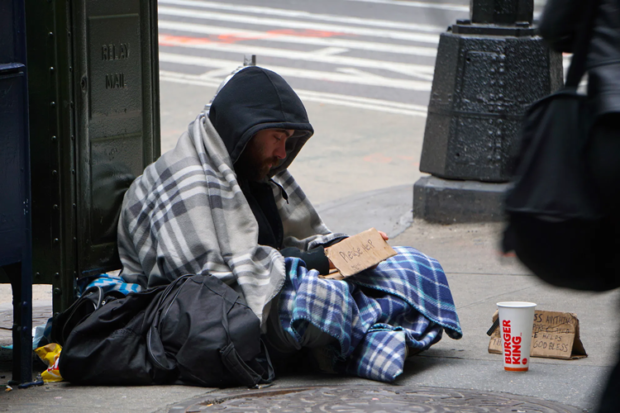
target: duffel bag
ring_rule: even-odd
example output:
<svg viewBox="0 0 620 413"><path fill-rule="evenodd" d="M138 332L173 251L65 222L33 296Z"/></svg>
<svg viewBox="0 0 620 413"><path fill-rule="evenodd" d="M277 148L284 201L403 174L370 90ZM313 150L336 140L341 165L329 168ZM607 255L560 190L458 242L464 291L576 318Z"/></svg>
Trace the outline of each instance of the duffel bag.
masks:
<svg viewBox="0 0 620 413"><path fill-rule="evenodd" d="M254 386L272 381L274 377L273 368L260 337L260 321L234 290L215 277L198 275L185 275L169 284L137 293L131 293L99 308L73 329L64 346L59 361L59 370L64 379L77 384L110 385L163 384L169 383L221 387L239 385Z"/></svg>

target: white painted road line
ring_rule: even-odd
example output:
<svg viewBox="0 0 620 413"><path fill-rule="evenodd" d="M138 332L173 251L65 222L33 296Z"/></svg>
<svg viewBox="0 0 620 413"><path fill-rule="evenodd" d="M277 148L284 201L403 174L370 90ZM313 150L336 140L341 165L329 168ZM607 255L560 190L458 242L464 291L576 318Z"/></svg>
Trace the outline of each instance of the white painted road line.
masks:
<svg viewBox="0 0 620 413"><path fill-rule="evenodd" d="M346 48L332 47L328 47L321 49L312 51L312 54L317 55L326 55L330 56L345 53L349 51L350 50Z"/></svg>
<svg viewBox="0 0 620 413"><path fill-rule="evenodd" d="M302 19L341 23L355 25L419 31L435 33L440 33L446 29L443 27L411 23L398 22L383 20L338 16L334 15L319 14L302 11L243 5L237 5L204 1L174 0L159 0L158 4L164 4L221 10L235 11L244 13L259 14L284 17L292 19Z"/></svg>
<svg viewBox="0 0 620 413"><path fill-rule="evenodd" d="M389 61L334 55L319 53L256 46L252 45L223 43L217 42L203 41L199 38L192 41L186 41L186 38L180 38L163 34L159 36L159 42L160 46L170 46L206 50L211 50L226 53L235 53L241 55L254 54L258 56L266 56L299 61L319 62L344 67L356 67L377 69L390 71L414 77L419 76L426 80L434 73L434 66L403 63Z"/></svg>
<svg viewBox="0 0 620 413"><path fill-rule="evenodd" d="M210 77L203 77L203 75L194 75L162 70L160 70L160 80L170 81L179 83L192 84L199 85L207 87L211 87L218 88L224 78L219 79Z"/></svg>
<svg viewBox="0 0 620 413"><path fill-rule="evenodd" d="M269 26L271 29L284 28L305 29L319 31L329 31L339 33L345 33L362 36L377 37L412 41L417 42L433 44L438 44L439 40L439 33L435 34L430 34L369 28L326 24L311 22L290 21L281 19L268 18L203 11L182 8L166 7L159 7L159 15L186 17L194 19L201 19L241 23L253 25Z"/></svg>
<svg viewBox="0 0 620 413"><path fill-rule="evenodd" d="M311 37L312 33L300 33L299 35L287 34L283 31L267 31L269 32L222 27L217 26L164 20L160 19L158 23L160 30L171 30L210 35L221 36L222 41L227 41L257 40L271 42L281 42L285 43L313 45L324 47L334 47L361 50L429 57L436 57L437 50L436 47L409 46L384 43L370 42L328 37Z"/></svg>
<svg viewBox="0 0 620 413"><path fill-rule="evenodd" d="M444 10L464 12L469 12L470 10L469 6L453 4L445 4L433 2L406 1L400 0L346 0L348 1L365 2L372 3L387 4L399 6L403 6L419 8L423 8Z"/></svg>
<svg viewBox="0 0 620 413"><path fill-rule="evenodd" d="M326 104L330 104L369 110L383 112L414 116L426 117L427 109L425 106L400 103L376 99L326 93L296 89L297 93L303 101L311 101ZM177 83L217 88L220 84L222 79L218 79L206 78L200 75L194 75L165 71L160 71L160 80Z"/></svg>
<svg viewBox="0 0 620 413"><path fill-rule="evenodd" d="M366 76L362 74L351 74L327 72L270 65L261 65L261 66L274 71L284 77L288 76L292 77L316 80L373 86L387 87L399 89L430 92L431 88L431 81L419 81L395 79L378 76L379 75ZM160 62L188 65L218 69L230 68L232 70L240 65L241 59L235 61L167 53L160 53Z"/></svg>

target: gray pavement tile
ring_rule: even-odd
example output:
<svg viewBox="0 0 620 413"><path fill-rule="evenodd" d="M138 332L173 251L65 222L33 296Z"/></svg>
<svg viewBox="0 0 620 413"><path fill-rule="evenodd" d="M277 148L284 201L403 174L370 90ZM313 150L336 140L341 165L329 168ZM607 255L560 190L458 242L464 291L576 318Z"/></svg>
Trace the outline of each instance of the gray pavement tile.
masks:
<svg viewBox="0 0 620 413"><path fill-rule="evenodd" d="M444 225L431 224L416 219L405 231L390 241L390 245L405 245L414 247L438 260L447 273L520 275L529 274L528 270L524 267L513 257L504 257L500 251L500 240L503 224L499 223L484 223Z"/></svg>
<svg viewBox="0 0 620 413"><path fill-rule="evenodd" d="M530 276L481 275L477 274L448 274L448 278L464 333L462 340L452 340L446 337L432 348L459 351L456 357L481 360L500 360L500 356L487 353L489 338L486 333L492 323L491 319L498 301L529 301L537 303L537 309L549 311L571 312L576 314L580 322L580 337L588 354L587 358L580 360L570 360L534 359L533 361L553 364L587 366L593 365L607 367L613 365L617 349L617 337L620 330L620 323L616 320L617 304L620 300L620 291L601 293L576 292L549 286Z"/></svg>
<svg viewBox="0 0 620 413"><path fill-rule="evenodd" d="M387 233L391 238L399 235L411 225L412 219L413 186L408 184L356 194L345 198L319 204L316 209L330 230L350 235L354 235L373 227Z"/></svg>
<svg viewBox="0 0 620 413"><path fill-rule="evenodd" d="M67 413L104 413L133 412L140 413L160 411L167 411L166 407L188 399L200 396L205 396L214 389L186 386L125 386L121 387L107 386L74 386L64 383L53 383L38 387L20 390L16 389L10 392L3 392L0 396L0 412L5 411L24 413L48 413L52 412Z"/></svg>

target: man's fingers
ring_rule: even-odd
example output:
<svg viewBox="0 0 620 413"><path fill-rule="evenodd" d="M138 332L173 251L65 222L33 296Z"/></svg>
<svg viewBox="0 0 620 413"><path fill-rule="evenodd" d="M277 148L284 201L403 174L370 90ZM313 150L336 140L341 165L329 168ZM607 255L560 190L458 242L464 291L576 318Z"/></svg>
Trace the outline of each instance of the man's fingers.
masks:
<svg viewBox="0 0 620 413"><path fill-rule="evenodd" d="M389 239L388 235L384 232L382 231L378 231L382 237L385 241L389 240Z"/></svg>

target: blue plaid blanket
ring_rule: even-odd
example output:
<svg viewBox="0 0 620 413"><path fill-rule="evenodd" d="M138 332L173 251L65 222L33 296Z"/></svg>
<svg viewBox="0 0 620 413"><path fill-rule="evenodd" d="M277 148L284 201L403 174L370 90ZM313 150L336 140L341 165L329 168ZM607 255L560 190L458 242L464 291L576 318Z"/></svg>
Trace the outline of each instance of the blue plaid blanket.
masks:
<svg viewBox="0 0 620 413"><path fill-rule="evenodd" d="M443 330L453 339L461 339L462 332L446 277L441 266L437 261L410 247L394 247L398 255L381 263L374 270L367 270L341 281L320 279L316 270L307 270L301 260L294 258L286 258L287 279L280 296L280 320L284 329L299 341L310 323L338 340L341 348L332 348L334 369L341 372L380 381L391 382L402 373L406 356L406 348L419 351L427 349L441 339Z"/></svg>

